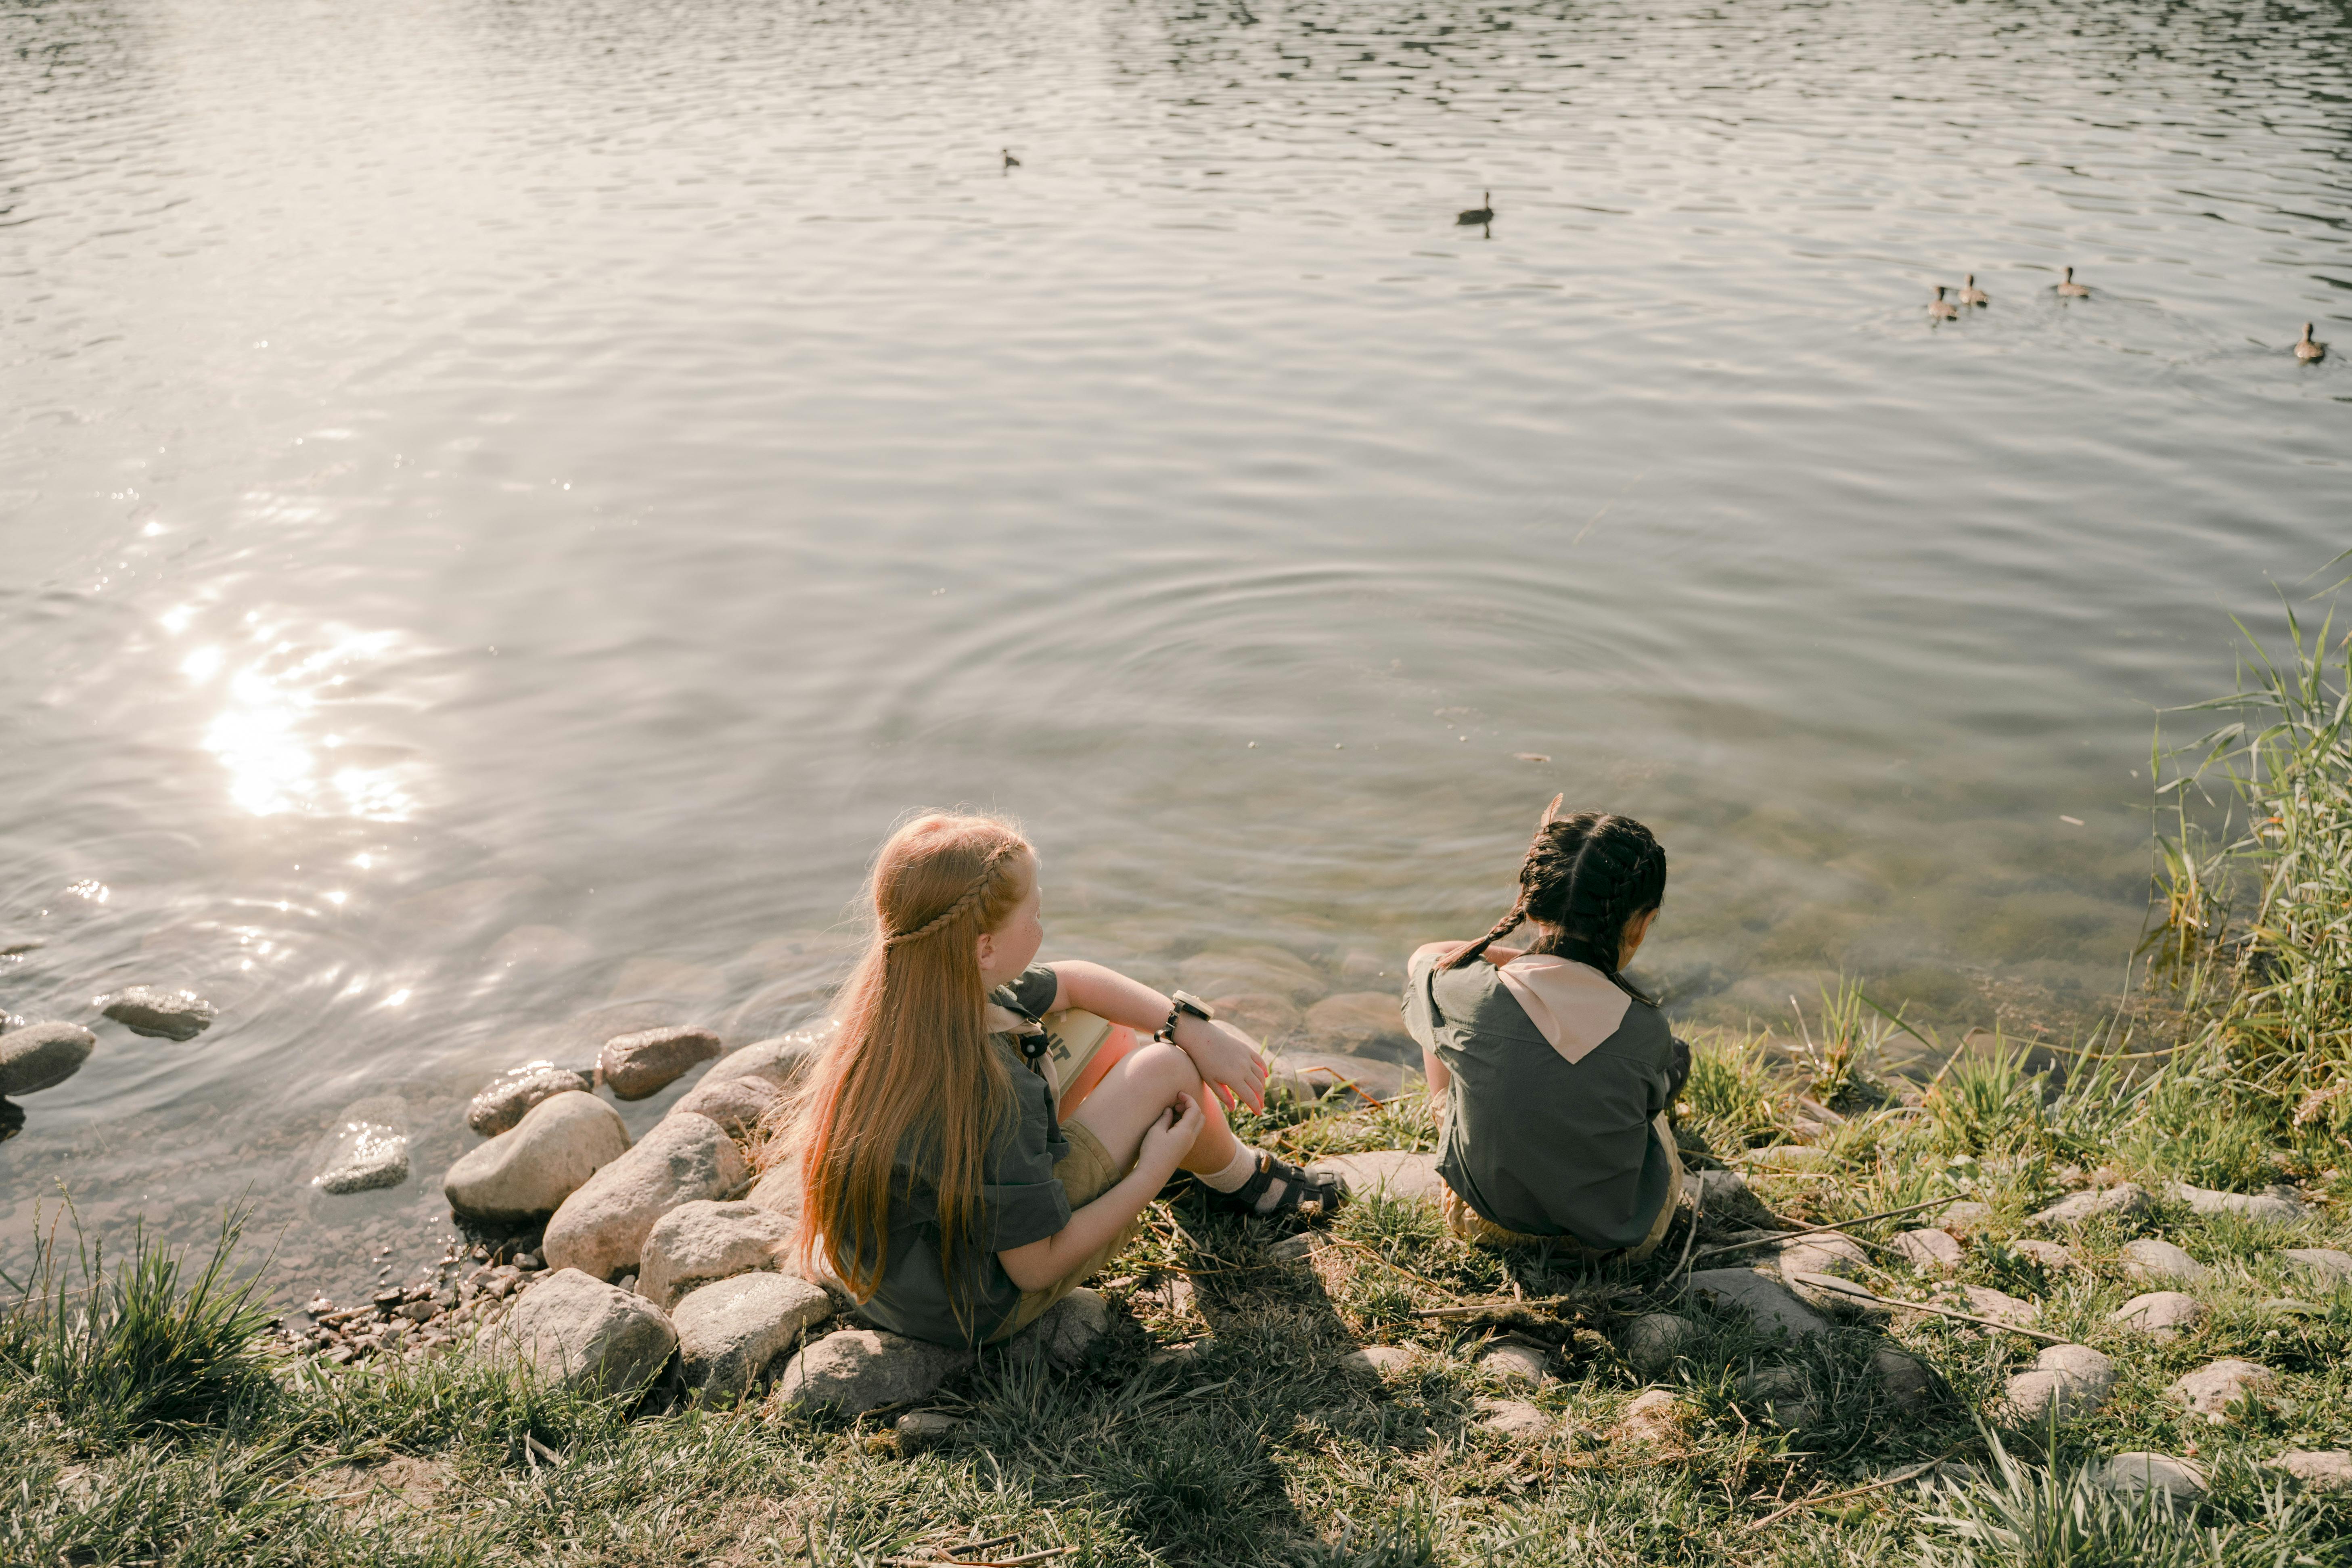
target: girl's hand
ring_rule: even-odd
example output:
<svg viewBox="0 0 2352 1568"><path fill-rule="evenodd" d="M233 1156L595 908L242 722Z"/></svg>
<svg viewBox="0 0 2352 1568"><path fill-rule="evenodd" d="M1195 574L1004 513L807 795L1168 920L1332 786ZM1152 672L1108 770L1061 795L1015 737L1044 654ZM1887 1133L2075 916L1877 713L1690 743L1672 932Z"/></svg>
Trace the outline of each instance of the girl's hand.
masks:
<svg viewBox="0 0 2352 1568"><path fill-rule="evenodd" d="M1187 1015L1181 1018L1172 1038L1186 1052L1205 1082L1229 1110L1243 1102L1256 1111L1264 1111L1267 1066L1251 1038L1234 1026L1221 1021L1204 1021Z"/></svg>
<svg viewBox="0 0 2352 1568"><path fill-rule="evenodd" d="M1155 1172L1155 1179L1162 1184L1174 1173L1184 1155L1189 1152L1203 1127L1205 1116L1199 1103L1190 1095L1181 1095L1143 1133L1138 1158L1138 1168Z"/></svg>

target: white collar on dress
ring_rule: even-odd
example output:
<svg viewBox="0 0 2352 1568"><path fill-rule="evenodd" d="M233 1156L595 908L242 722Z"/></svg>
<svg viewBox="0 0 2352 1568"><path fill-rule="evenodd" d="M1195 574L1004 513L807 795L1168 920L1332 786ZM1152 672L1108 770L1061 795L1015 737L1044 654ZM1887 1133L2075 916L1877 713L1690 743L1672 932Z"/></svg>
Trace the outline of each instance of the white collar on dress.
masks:
<svg viewBox="0 0 2352 1568"><path fill-rule="evenodd" d="M1497 968L1499 979L1558 1054L1573 1066L1617 1031L1631 1004L1631 996L1595 967L1555 955L1529 953Z"/></svg>

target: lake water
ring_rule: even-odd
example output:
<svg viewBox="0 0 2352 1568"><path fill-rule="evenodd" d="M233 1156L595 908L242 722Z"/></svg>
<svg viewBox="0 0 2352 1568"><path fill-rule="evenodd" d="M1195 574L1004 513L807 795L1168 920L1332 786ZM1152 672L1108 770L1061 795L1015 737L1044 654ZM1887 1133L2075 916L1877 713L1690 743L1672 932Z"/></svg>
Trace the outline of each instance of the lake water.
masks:
<svg viewBox="0 0 2352 1568"><path fill-rule="evenodd" d="M0 927L47 943L0 968L0 1011L89 1019L93 994L133 981L198 987L223 1018L189 1046L101 1028L100 1050L0 1152L5 1258L68 1186L88 1219L193 1236L242 1194L304 1280L333 1285L444 1226L438 1174L468 1143L457 1108L492 1070L650 1016L760 1031L818 1007L873 845L909 806L966 801L1017 814L1045 854L1051 942L1165 982L1197 952L1271 943L1309 959L1336 991L1386 990L1412 942L1481 929L1502 909L1532 819L1552 793L1642 816L1669 847L1674 882L1646 969L1685 1020L1780 1026L1842 972L1938 1026L2072 1030L2121 985L2146 908L2149 749L2158 710L2231 686L2234 614L2263 628L2352 531L2352 19L2343 9L1831 0L1801 5L512 3L19 0L0 11ZM411 1123L416 1175L394 1192L329 1200L306 1190L327 1130L371 1098ZM1993 303L1937 328L1925 302L1971 270ZM2339 354L2302 367L2288 348L2307 319Z"/></svg>

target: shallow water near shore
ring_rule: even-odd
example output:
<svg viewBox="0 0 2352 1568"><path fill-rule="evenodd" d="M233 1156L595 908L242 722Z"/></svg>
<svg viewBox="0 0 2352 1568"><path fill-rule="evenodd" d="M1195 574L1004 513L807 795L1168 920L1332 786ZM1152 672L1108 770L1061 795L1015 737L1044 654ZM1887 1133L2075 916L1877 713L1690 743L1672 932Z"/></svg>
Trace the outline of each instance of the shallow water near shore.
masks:
<svg viewBox="0 0 2352 1568"><path fill-rule="evenodd" d="M616 1024L687 1017L742 1036L808 1016L843 960L865 857L907 806L965 801L1020 816L1046 857L1050 952L1099 956L1163 984L1203 950L1283 947L1335 993L1387 990L1414 942L1483 929L1549 795L1639 814L1668 845L1675 879L1644 971L1686 1021L1780 1026L1841 972L1947 1031L1986 1023L2063 1037L2120 988L2146 906L2149 742L2157 711L2230 688L2233 615L2270 626L2277 596L2352 541L2352 26L2343 15L1847 1L1802 7L578 5L60 3L0 13L0 934L47 942L0 963L0 1013L89 1019L92 994L134 982L199 988L222 1020L186 1046L100 1028L100 1049L0 1151L1 1260L65 1184L89 1219L192 1236L242 1194L304 1282L346 1286L436 1227L465 1095L528 1056L583 1059ZM415 1142L405 1187L331 1199L306 1188L348 1108L391 1097ZM1992 307L1931 329L1924 301L1972 269ZM2287 348L2306 319L2338 353L2299 367ZM641 1131L677 1091L625 1110ZM1491 189L1492 226L1453 222Z"/></svg>

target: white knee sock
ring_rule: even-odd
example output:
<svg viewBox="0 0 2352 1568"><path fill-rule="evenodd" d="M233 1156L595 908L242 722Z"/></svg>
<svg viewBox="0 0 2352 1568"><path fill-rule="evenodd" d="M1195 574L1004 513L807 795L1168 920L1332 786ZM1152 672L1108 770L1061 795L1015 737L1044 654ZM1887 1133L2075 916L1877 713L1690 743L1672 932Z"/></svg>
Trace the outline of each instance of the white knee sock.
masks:
<svg viewBox="0 0 2352 1568"><path fill-rule="evenodd" d="M1227 1166L1214 1173L1194 1173L1213 1190L1227 1193L1238 1190L1255 1173L1258 1167L1258 1154L1256 1150L1245 1144L1240 1144L1234 1158Z"/></svg>

